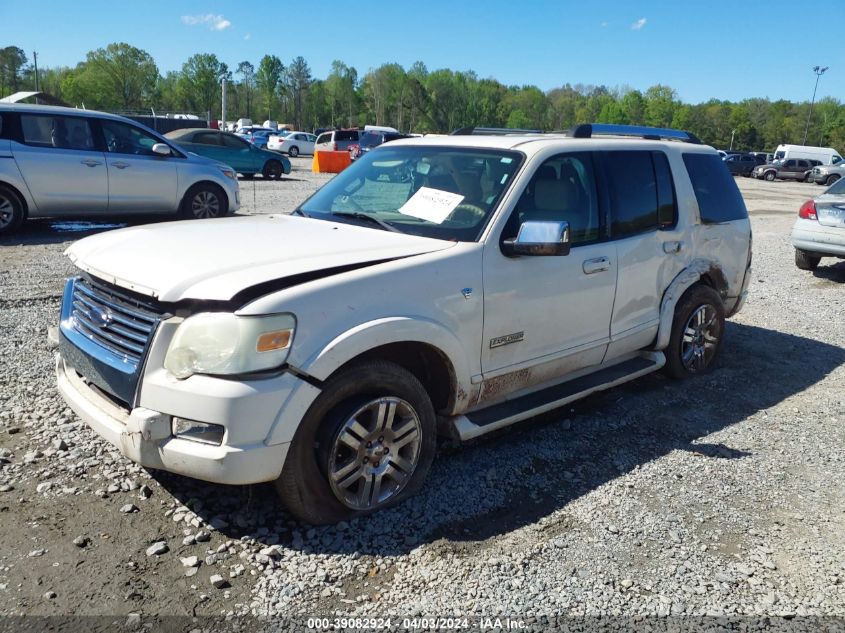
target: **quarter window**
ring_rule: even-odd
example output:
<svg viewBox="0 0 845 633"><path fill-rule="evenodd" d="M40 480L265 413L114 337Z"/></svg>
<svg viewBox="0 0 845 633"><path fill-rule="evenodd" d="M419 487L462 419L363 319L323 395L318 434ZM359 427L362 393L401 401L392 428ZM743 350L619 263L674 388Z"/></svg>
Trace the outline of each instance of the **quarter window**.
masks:
<svg viewBox="0 0 845 633"><path fill-rule="evenodd" d="M21 123L24 142L32 146L82 150L95 150L92 132L88 121L84 118L36 115L26 115L21 115Z"/></svg>
<svg viewBox="0 0 845 633"><path fill-rule="evenodd" d="M684 153L683 158L699 207L701 221L706 224L712 224L747 218L747 210L738 188L729 171L724 168L718 155L698 153Z"/></svg>

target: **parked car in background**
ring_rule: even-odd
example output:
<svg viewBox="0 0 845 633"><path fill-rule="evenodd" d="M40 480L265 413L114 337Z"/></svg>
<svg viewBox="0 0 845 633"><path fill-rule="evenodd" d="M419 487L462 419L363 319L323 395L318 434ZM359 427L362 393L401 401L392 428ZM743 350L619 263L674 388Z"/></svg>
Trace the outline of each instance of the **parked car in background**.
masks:
<svg viewBox="0 0 845 633"><path fill-rule="evenodd" d="M755 167L758 165L757 160L750 154L733 154L727 156L724 160L725 165L727 166L732 175L750 176Z"/></svg>
<svg viewBox="0 0 845 633"><path fill-rule="evenodd" d="M268 145L268 149L288 153L291 157L295 157L301 154L310 155L314 154L314 148L317 137L309 133L298 131L294 131L278 136L271 136Z"/></svg>
<svg viewBox="0 0 845 633"><path fill-rule="evenodd" d="M352 145L350 152L351 158L355 160L376 147L388 142L409 137L408 135L396 132L372 131L365 131L360 137L357 143Z"/></svg>
<svg viewBox="0 0 845 633"><path fill-rule="evenodd" d="M819 185L825 185L829 186L841 179L845 174L845 162L840 162L835 165L822 165L814 167L811 173L811 177L812 181Z"/></svg>
<svg viewBox="0 0 845 633"><path fill-rule="evenodd" d="M277 130L262 128L258 129L254 128L253 129L240 135L243 139L259 148L263 149L267 149L268 141L270 136L278 133Z"/></svg>
<svg viewBox="0 0 845 633"><path fill-rule="evenodd" d="M325 132L317 137L315 142L314 151L348 151L351 145L358 142L361 132L355 128L354 130L334 130Z"/></svg>
<svg viewBox="0 0 845 633"><path fill-rule="evenodd" d="M827 165L840 163L843 159L835 149L822 147L785 144L777 145L773 160L783 162L792 159L797 159L814 160L821 164Z"/></svg>
<svg viewBox="0 0 845 633"><path fill-rule="evenodd" d="M817 160L797 159L789 159L783 162L776 162L755 167L752 172L753 177L770 181L777 179L789 179L809 182L811 177L812 168L821 163Z"/></svg>
<svg viewBox="0 0 845 633"><path fill-rule="evenodd" d="M46 217L115 216L126 214L178 213L183 218L223 217L240 206L238 183L234 169L224 164L187 153L176 144L142 125L123 117L89 110L21 104L0 104L0 235L18 228L26 218Z"/></svg>
<svg viewBox="0 0 845 633"><path fill-rule="evenodd" d="M795 263L798 268L804 270L814 270L825 256L845 259L845 179L839 179L821 195L804 203L799 210L799 216L794 225L790 239L795 249Z"/></svg>
<svg viewBox="0 0 845 633"><path fill-rule="evenodd" d="M248 179L259 173L266 179L278 179L291 171L290 163L284 156L262 149L231 133L202 128L176 130L168 133L166 137L183 149L227 164Z"/></svg>
<svg viewBox="0 0 845 633"><path fill-rule="evenodd" d="M762 164L771 163L774 159L774 154L765 152L748 152L753 155L758 162L758 164Z"/></svg>
<svg viewBox="0 0 845 633"><path fill-rule="evenodd" d="M126 457L147 467L226 484L273 483L292 515L311 525L347 521L394 505L424 488L440 433L462 440L475 438L663 368L671 378L694 378L711 370L722 349L727 319L742 309L751 275L751 226L742 196L715 151L685 132L615 125L583 125L564 135L523 134L398 140L369 153L329 181L292 213L204 223L111 231L79 240L67 252L76 269L66 284L60 320L56 383L67 405ZM84 319L86 305L77 296L120 306L123 319L144 318L141 332L130 338L118 324L89 330ZM686 390L707 398L719 397L712 380L698 380Z"/></svg>

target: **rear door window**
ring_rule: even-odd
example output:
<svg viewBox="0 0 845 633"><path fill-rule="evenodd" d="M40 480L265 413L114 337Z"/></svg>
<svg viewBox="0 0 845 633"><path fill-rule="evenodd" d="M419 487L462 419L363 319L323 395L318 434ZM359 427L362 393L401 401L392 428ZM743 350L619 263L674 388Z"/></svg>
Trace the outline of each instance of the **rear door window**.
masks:
<svg viewBox="0 0 845 633"><path fill-rule="evenodd" d="M94 150L95 146L91 129L88 120L80 117L73 117L21 114L21 122L23 139L26 144L38 147L83 150Z"/></svg>
<svg viewBox="0 0 845 633"><path fill-rule="evenodd" d="M651 151L610 151L604 153L605 166L610 186L611 204L611 237L616 238L624 237L657 229L659 225L658 198L658 187ZM724 173L729 172L722 166Z"/></svg>
<svg viewBox="0 0 845 633"><path fill-rule="evenodd" d="M729 171L725 169L719 156L714 154L690 153L684 153L683 159L689 175L699 207L701 220L703 224L715 224L748 218L744 202L737 186Z"/></svg>
<svg viewBox="0 0 845 633"><path fill-rule="evenodd" d="M219 134L212 132L206 132L202 133L198 133L194 135L193 140L194 143L199 144L217 146L219 145Z"/></svg>

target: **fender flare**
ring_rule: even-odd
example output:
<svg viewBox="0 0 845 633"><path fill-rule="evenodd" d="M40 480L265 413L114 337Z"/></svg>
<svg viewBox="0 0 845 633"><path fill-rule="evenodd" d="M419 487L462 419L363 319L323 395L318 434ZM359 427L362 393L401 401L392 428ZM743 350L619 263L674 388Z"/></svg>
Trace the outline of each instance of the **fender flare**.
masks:
<svg viewBox="0 0 845 633"><path fill-rule="evenodd" d="M671 333L675 307L686 290L699 281L704 275L716 273L717 280L721 281L724 277L721 270L716 263L705 259L695 259L682 271L672 281L664 293L659 314L659 327L654 346L654 350L664 350L668 345ZM717 290L724 300L725 293L724 289L717 288Z"/></svg>
<svg viewBox="0 0 845 633"><path fill-rule="evenodd" d="M467 405L471 397L471 369L468 363L469 355L460 341L450 329L438 322L424 317L395 316L382 318L360 324L340 334L302 363L291 362L295 369L319 381L325 380L340 367L357 357L375 348L394 343L422 343L430 346L442 354L451 366L451 373L455 382L455 406Z"/></svg>

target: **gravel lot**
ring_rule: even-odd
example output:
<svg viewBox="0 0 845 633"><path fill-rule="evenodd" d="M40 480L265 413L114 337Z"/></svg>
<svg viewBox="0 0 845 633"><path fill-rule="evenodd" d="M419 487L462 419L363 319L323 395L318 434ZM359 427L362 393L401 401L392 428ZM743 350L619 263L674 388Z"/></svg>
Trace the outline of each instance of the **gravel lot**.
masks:
<svg viewBox="0 0 845 633"><path fill-rule="evenodd" d="M0 614L279 614L462 615L815 614L845 615L845 391L844 264L827 259L815 274L796 270L787 236L801 201L823 190L812 184L739 180L754 228L754 273L747 307L730 323L719 369L706 377L679 383L655 374L467 446L441 446L426 492L395 509L328 529L300 525L280 510L269 485L231 489L137 468L86 428L63 404L56 391L46 329L56 324L63 281L72 271L62 252L70 242L105 227L97 223L32 222L0 247ZM289 211L328 178L309 173L309 159L294 159L294 173L281 182L242 181L243 214Z"/></svg>

